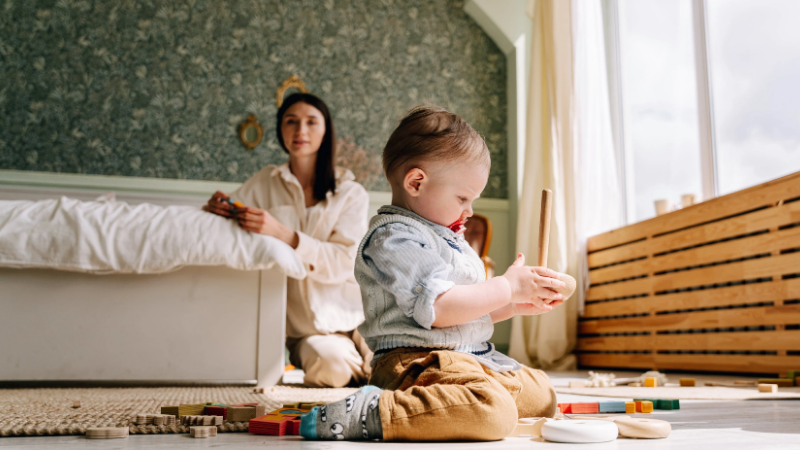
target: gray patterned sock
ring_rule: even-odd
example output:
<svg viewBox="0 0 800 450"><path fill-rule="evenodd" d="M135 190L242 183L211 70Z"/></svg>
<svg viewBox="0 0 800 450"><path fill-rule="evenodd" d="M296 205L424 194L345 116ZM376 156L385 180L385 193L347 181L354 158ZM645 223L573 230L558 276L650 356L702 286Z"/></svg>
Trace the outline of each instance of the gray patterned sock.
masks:
<svg viewBox="0 0 800 450"><path fill-rule="evenodd" d="M375 386L364 386L353 394L340 401L322 406L317 413L316 432L318 439L337 440L367 440L382 439L382 426L379 412L378 401L383 391Z"/></svg>

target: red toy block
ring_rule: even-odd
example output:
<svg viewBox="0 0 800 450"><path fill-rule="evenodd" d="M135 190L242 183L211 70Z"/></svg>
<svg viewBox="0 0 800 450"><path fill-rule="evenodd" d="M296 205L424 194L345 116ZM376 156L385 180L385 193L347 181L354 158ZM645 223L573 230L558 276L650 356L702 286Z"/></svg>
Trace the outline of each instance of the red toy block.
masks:
<svg viewBox="0 0 800 450"><path fill-rule="evenodd" d="M593 403L571 403L571 412L574 414L594 414L599 413L599 405L598 401Z"/></svg>
<svg viewBox="0 0 800 450"><path fill-rule="evenodd" d="M572 404L570 403L560 403L557 405L563 415L564 414L572 413L572 409L571 408Z"/></svg>

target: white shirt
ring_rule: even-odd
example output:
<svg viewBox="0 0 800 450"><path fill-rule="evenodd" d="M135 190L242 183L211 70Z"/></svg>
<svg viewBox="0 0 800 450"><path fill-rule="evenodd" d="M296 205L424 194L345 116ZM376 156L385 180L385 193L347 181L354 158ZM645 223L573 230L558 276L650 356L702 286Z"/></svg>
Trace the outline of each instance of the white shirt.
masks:
<svg viewBox="0 0 800 450"><path fill-rule="evenodd" d="M354 330L364 319L360 291L354 276L354 267L357 248L368 227L369 196L366 190L356 182L351 170L336 167L336 194L328 192L326 198L310 208L306 208L303 189L286 163L278 166L268 164L231 194L232 198L247 205L266 210L283 224L296 231L299 237L299 244L295 251L307 270L307 276L302 279L288 279L287 318L287 336L292 338Z"/></svg>

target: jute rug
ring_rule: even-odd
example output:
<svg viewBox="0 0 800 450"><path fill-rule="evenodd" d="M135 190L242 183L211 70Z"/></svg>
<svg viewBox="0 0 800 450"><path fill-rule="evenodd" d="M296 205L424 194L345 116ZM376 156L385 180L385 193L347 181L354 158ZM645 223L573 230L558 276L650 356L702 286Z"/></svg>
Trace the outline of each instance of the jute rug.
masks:
<svg viewBox="0 0 800 450"><path fill-rule="evenodd" d="M181 425L167 426L139 425L133 424L136 414L160 413L160 407L185 403L211 402L229 404L256 402L266 405L268 411L280 408L284 403L303 402L326 402L340 400L356 389L314 389L283 386L269 387L264 394L254 393L253 387L167 387L145 388L80 388L0 389L0 436L72 435L85 433L86 429L92 427L129 427L131 434L188 433L188 427ZM221 432L247 432L248 422L226 422L217 429ZM80 401L80 408L73 408L74 401Z"/></svg>
<svg viewBox="0 0 800 450"><path fill-rule="evenodd" d="M556 392L566 394L622 398L649 398L691 400L747 400L800 399L800 387L788 388L780 387L778 393L759 393L756 387L744 387L740 388L712 386L686 387L670 386L650 388L646 387L638 387L619 386L603 388L579 388L555 387Z"/></svg>

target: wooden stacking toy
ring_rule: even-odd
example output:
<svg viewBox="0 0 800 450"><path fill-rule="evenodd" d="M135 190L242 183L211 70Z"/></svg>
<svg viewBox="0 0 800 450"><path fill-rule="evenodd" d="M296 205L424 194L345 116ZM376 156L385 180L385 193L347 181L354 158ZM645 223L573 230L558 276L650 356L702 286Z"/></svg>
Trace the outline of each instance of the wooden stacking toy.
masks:
<svg viewBox="0 0 800 450"><path fill-rule="evenodd" d="M217 428L214 426L191 426L190 429L190 436L194 438L205 438L215 436L217 436Z"/></svg>
<svg viewBox="0 0 800 450"><path fill-rule="evenodd" d="M619 434L619 430L615 422L606 421L582 420L558 420L544 423L541 428L541 434L544 439L548 441L566 443L597 443L615 440Z"/></svg>

